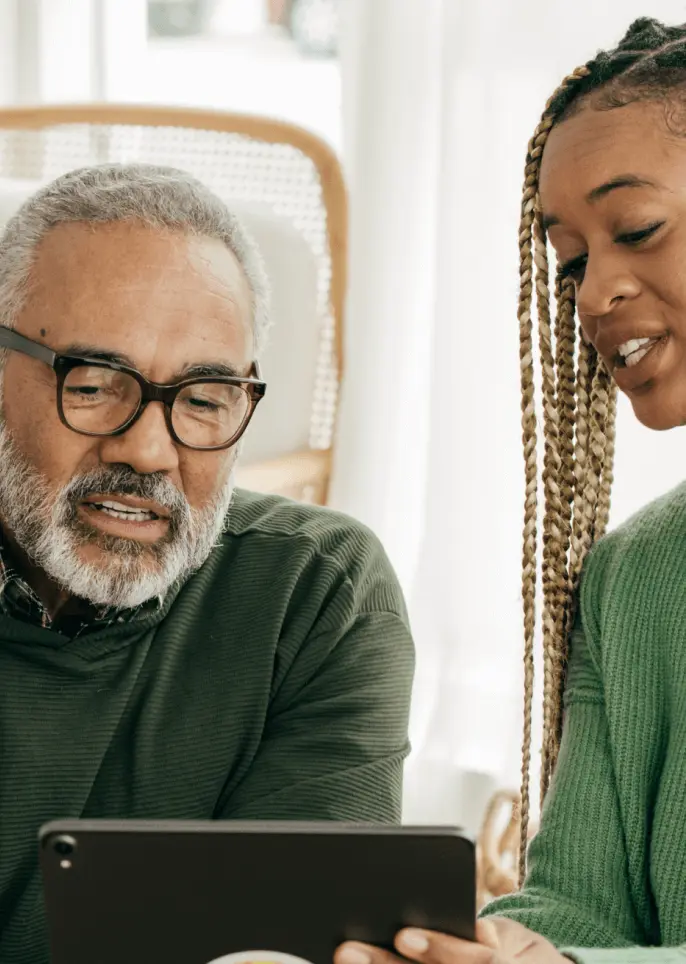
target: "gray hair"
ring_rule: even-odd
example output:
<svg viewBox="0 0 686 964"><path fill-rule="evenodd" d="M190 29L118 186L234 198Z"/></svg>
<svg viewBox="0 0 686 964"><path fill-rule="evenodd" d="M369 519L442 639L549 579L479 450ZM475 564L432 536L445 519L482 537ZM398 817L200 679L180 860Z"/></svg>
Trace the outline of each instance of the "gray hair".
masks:
<svg viewBox="0 0 686 964"><path fill-rule="evenodd" d="M251 293L253 333L257 358L263 349L269 327L269 286L262 258L253 240L220 198L190 174L174 168L140 164L121 165L111 164L74 170L49 183L26 201L8 223L0 241L0 324L13 328L28 294L31 269L35 260L37 246L52 227L68 222L103 223L138 221L149 227L176 231L187 235L218 239L231 250L243 269Z"/></svg>

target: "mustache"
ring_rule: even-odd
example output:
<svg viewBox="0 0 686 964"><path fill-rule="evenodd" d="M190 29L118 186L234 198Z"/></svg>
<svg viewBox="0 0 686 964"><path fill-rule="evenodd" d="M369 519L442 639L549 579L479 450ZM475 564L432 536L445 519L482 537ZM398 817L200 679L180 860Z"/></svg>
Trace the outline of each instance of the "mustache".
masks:
<svg viewBox="0 0 686 964"><path fill-rule="evenodd" d="M186 498L163 473L154 473L143 475L137 473L127 465L116 465L102 467L71 479L62 492L62 502L70 518L75 516L80 502L94 494L126 495L157 503L168 511L170 527L178 528L189 521L192 513Z"/></svg>

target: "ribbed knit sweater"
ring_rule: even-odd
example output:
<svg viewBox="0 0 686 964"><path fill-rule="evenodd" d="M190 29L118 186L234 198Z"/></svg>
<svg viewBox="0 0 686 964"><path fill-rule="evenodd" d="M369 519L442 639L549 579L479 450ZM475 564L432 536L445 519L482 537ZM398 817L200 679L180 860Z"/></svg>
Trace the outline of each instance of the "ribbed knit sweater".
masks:
<svg viewBox="0 0 686 964"><path fill-rule="evenodd" d="M528 877L522 891L491 903L483 915L511 917L548 938L568 956L585 964L684 964L686 960L686 485L681 485L598 542L588 557L581 585L579 614L571 646L561 749L558 766L542 813L540 831L530 845Z"/></svg>
<svg viewBox="0 0 686 964"><path fill-rule="evenodd" d="M46 821L57 818L338 820L391 823L400 821L402 764L408 750L407 728L414 654L399 585L378 542L365 527L333 511L238 491L231 507L229 529L202 568L179 591L169 593L161 610L129 623L98 629L73 639L7 616L0 616L0 958L1 964L47 964L48 957L37 855L37 830Z"/></svg>

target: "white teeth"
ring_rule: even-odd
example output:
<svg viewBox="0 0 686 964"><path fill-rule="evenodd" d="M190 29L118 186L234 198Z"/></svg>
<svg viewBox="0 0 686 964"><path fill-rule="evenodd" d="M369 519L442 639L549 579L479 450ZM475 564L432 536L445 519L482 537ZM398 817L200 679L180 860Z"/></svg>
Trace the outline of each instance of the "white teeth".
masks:
<svg viewBox="0 0 686 964"><path fill-rule="evenodd" d="M152 513L142 512L118 512L103 506L100 511L111 516L125 521L142 522L149 521L153 519Z"/></svg>
<svg viewBox="0 0 686 964"><path fill-rule="evenodd" d="M626 368L632 367L639 363L642 359L644 357L649 353L650 349L648 348L643 348L637 351L636 351L629 356L626 360Z"/></svg>
<svg viewBox="0 0 686 964"><path fill-rule="evenodd" d="M619 346L618 352L622 357L626 357L636 352L644 345L648 344L653 339L649 338L640 338L631 340Z"/></svg>
<svg viewBox="0 0 686 964"><path fill-rule="evenodd" d="M149 511L143 510L135 510L124 506L117 502L108 501L100 503L93 503L96 509L111 516L125 521L142 522L150 521L156 518L155 514Z"/></svg>

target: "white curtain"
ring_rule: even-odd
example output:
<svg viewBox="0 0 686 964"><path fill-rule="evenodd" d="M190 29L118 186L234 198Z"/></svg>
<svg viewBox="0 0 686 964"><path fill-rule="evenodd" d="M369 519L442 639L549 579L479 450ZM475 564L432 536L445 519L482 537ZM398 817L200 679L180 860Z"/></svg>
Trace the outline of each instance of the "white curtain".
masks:
<svg viewBox="0 0 686 964"><path fill-rule="evenodd" d="M23 104L78 102L101 99L103 94L101 72L102 7L114 0L0 0L0 106ZM120 8L132 0L118 0Z"/></svg>
<svg viewBox="0 0 686 964"><path fill-rule="evenodd" d="M456 822L476 830L487 797L496 786L518 786L522 702L520 572L520 534L523 500L516 303L518 286L517 226L525 149L546 99L563 74L619 39L631 19L646 13L645 4L633 1L620 5L578 0L572 15L561 0L466 2L455 0L346 0L342 65L345 161L351 200L350 284L346 320L346 366L332 504L369 524L383 540L406 592L418 651L418 669L412 720L413 753L406 776L405 820L425 823ZM651 433L637 425L627 404L620 405L616 485L612 521L614 525L683 478L683 432ZM670 22L686 21L686 5L670 0L652 3L650 14Z"/></svg>

